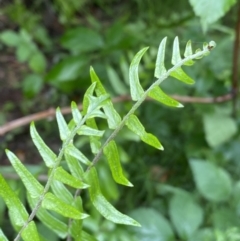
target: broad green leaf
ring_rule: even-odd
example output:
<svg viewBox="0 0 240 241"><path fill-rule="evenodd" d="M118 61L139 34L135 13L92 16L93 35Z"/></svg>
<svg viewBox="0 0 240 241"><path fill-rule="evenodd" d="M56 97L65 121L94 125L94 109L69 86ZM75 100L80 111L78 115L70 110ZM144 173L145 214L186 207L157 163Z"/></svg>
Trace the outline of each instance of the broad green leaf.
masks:
<svg viewBox="0 0 240 241"><path fill-rule="evenodd" d="M131 98L135 101L139 100L142 96L144 92L144 91L139 81L138 72L138 67L141 59L145 52L147 51L148 47L146 47L139 51L134 57L131 63L129 71L130 90L131 94Z"/></svg>
<svg viewBox="0 0 240 241"><path fill-rule="evenodd" d="M40 237L39 237L37 229L35 224L32 220L23 231L21 235L21 237L22 237L24 241L40 241Z"/></svg>
<svg viewBox="0 0 240 241"><path fill-rule="evenodd" d="M47 64L45 56L39 51L35 51L35 52L31 57L29 61L29 66L31 69L32 70L37 73L41 73L45 72L46 68L46 64Z"/></svg>
<svg viewBox="0 0 240 241"><path fill-rule="evenodd" d="M193 79L188 76L182 69L183 68L178 67L180 68L178 68L172 72L170 73L170 77L171 76L187 84L193 84L195 83Z"/></svg>
<svg viewBox="0 0 240 241"><path fill-rule="evenodd" d="M161 78L159 77L167 72L164 64L165 55L165 51L167 38L166 36L161 42L159 46L156 62L154 76L157 78Z"/></svg>
<svg viewBox="0 0 240 241"><path fill-rule="evenodd" d="M79 129L77 133L80 135L93 136L95 136L102 137L105 131L101 131L90 127L85 125L82 125Z"/></svg>
<svg viewBox="0 0 240 241"><path fill-rule="evenodd" d="M77 27L79 28L68 29L64 34L61 39L61 45L65 48L76 54L81 54L85 52L93 51L101 48L104 44L102 37L102 35L93 30L89 28L81 27Z"/></svg>
<svg viewBox="0 0 240 241"><path fill-rule="evenodd" d="M182 60L180 52L179 43L178 37L175 37L173 45L173 48L172 59L171 63L174 65L178 64Z"/></svg>
<svg viewBox="0 0 240 241"><path fill-rule="evenodd" d="M160 213L153 209L149 208L138 208L131 212L130 215L141 223L142 227L141 228L137 228L131 227L130 230L134 233L134 237L135 235L137 241L174 241L175 239L173 231L167 219Z"/></svg>
<svg viewBox="0 0 240 241"><path fill-rule="evenodd" d="M10 30L6 30L6 31L1 32L0 37L1 42L2 42L8 46L13 47L17 47L20 43L20 36L15 32Z"/></svg>
<svg viewBox="0 0 240 241"><path fill-rule="evenodd" d="M191 160L190 162L190 166L192 170L195 182L197 186L198 190L204 197L210 201L221 202L219 201L224 201L228 199L232 191L232 184L230 175L223 169L216 166L212 163L206 161L198 160Z"/></svg>
<svg viewBox="0 0 240 241"><path fill-rule="evenodd" d="M38 181L26 168L17 157L13 153L8 150L6 150L6 153L12 165L19 176L20 176L21 180L29 193L33 198L39 197L43 192L44 188L43 187Z"/></svg>
<svg viewBox="0 0 240 241"><path fill-rule="evenodd" d="M111 84L115 92L120 95L126 95L128 92L128 90L119 77L119 76L115 70L109 65L107 65L107 72L110 84Z"/></svg>
<svg viewBox="0 0 240 241"><path fill-rule="evenodd" d="M225 15L225 13L238 1L234 0L217 0L219 1L211 0L189 0L190 3L194 10L195 14L201 18L201 22L204 30L206 30L208 26L216 21L220 18Z"/></svg>
<svg viewBox="0 0 240 241"><path fill-rule="evenodd" d="M1 228L0 229L0 241L8 241L7 237L5 236Z"/></svg>
<svg viewBox="0 0 240 241"><path fill-rule="evenodd" d="M22 84L24 95L30 98L36 96L41 90L43 86L44 82L43 77L41 75L37 74L27 74L24 79Z"/></svg>
<svg viewBox="0 0 240 241"><path fill-rule="evenodd" d="M112 129L116 129L120 122L121 122L121 118L120 116L114 108L112 103L110 99L106 104L107 105L103 106L104 112L106 114L109 128ZM90 71L91 80L94 84L95 81L97 84L96 89L95 89L97 97L102 95L107 94L101 82L95 72L93 68L91 66Z"/></svg>
<svg viewBox="0 0 240 241"><path fill-rule="evenodd" d="M33 122L32 122L30 126L30 131L31 137L34 143L43 159L47 167L52 168L54 165L57 157L51 150L44 142L38 133Z"/></svg>
<svg viewBox="0 0 240 241"><path fill-rule="evenodd" d="M226 230L235 227L239 227L240 223L239 217L238 214L235 209L230 206L223 206L216 209L214 209L212 213L212 221L214 228L218 229L219 230ZM225 239L227 240L234 241L238 241L239 237L239 230L238 232L238 238L232 240L230 239ZM227 234L226 236L228 236Z"/></svg>
<svg viewBox="0 0 240 241"><path fill-rule="evenodd" d="M88 58L85 56L83 59L82 56L69 56L71 57L66 57L61 61L53 66L53 67L48 73L46 76L46 80L51 83L60 86L65 83L69 85L70 83L68 82L78 79L81 75L82 71L88 66Z"/></svg>
<svg viewBox="0 0 240 241"><path fill-rule="evenodd" d="M66 148L65 150L65 154L71 155L72 156L76 158L83 163L87 165L90 165L91 163L83 153L76 148L73 144L69 144Z"/></svg>
<svg viewBox="0 0 240 241"><path fill-rule="evenodd" d="M179 236L184 240L188 240L194 233L199 227L203 221L203 211L199 205L193 200L193 197L188 194L184 193L178 193L173 196L170 202L169 212L170 214L171 219Z"/></svg>
<svg viewBox="0 0 240 241"><path fill-rule="evenodd" d="M27 220L28 218L28 214L24 206L16 194L10 187L4 179L2 175L0 173L0 195L3 199L8 207L10 219L11 219L12 223L17 230L23 226Z"/></svg>
<svg viewBox="0 0 240 241"><path fill-rule="evenodd" d="M68 225L58 219L47 211L47 210L41 207L38 210L36 215L39 220L46 226L51 230L55 232L57 235L63 239L66 238L66 237L68 233ZM27 196L28 202L31 208L33 209L37 203L38 199L32 199L29 194Z"/></svg>
<svg viewBox="0 0 240 241"><path fill-rule="evenodd" d="M228 141L237 133L238 129L236 122L230 117L225 115L219 114L207 114L203 116L203 120L204 126L205 137L208 143L211 147L216 147Z"/></svg>
<svg viewBox="0 0 240 241"><path fill-rule="evenodd" d="M77 126L81 121L82 119L82 116L78 108L77 104L73 101L71 103L71 107L73 118L74 121Z"/></svg>
<svg viewBox="0 0 240 241"><path fill-rule="evenodd" d="M56 180L52 180L51 185L51 189L54 195L59 198L64 202L71 205L73 203L74 199L72 194L68 188L66 187L65 186L62 182Z"/></svg>
<svg viewBox="0 0 240 241"><path fill-rule="evenodd" d="M32 56L36 50L36 48L34 44L32 43L28 44L30 43L22 41L15 47L17 47L16 52L16 56L18 61L22 63L28 61Z"/></svg>
<svg viewBox="0 0 240 241"><path fill-rule="evenodd" d="M75 177L70 174L61 167L59 167L55 170L54 174L54 178L59 181L72 187L78 188L79 189L83 189L88 187L90 186L86 184L82 182L82 181Z"/></svg>
<svg viewBox="0 0 240 241"><path fill-rule="evenodd" d="M83 219L89 216L88 214L82 213L71 205L65 203L59 198L50 193L47 193L44 198L42 203L42 207L46 209L54 211L60 214L65 217L76 219Z"/></svg>
<svg viewBox="0 0 240 241"><path fill-rule="evenodd" d="M91 201L96 209L97 209L102 216L111 221L115 223L123 224L127 225L140 226L139 223L134 220L126 215L125 215L121 213L112 206L105 198L102 194L100 188L99 184L98 177L96 170L93 166L87 174L86 172L86 177L90 186L88 189L89 190L89 194Z"/></svg>
<svg viewBox="0 0 240 241"><path fill-rule="evenodd" d="M56 111L56 117L57 121L60 134L60 137L62 141L66 140L66 139L68 136L70 132L67 124L61 112L59 106Z"/></svg>
<svg viewBox="0 0 240 241"><path fill-rule="evenodd" d="M151 89L148 93L148 96L168 106L177 107L183 107L183 105L169 96L165 94L159 86L155 86L155 87Z"/></svg>
<svg viewBox="0 0 240 241"><path fill-rule="evenodd" d="M121 165L117 147L115 142L114 141L110 141L107 146L104 147L104 154L106 157L114 179L117 183L128 186L133 186L126 178L123 173L123 171Z"/></svg>
<svg viewBox="0 0 240 241"><path fill-rule="evenodd" d="M184 53L184 57L187 57L192 55L193 54L192 49L191 40L189 40L186 45L185 52ZM187 65L190 66L194 64L194 61L192 60L190 60L184 63L186 64L183 65Z"/></svg>
<svg viewBox="0 0 240 241"><path fill-rule="evenodd" d="M65 155L64 155L69 168L72 175L77 178L81 179L83 177L84 173L83 169L80 163L77 158L76 158L73 156L69 155L65 153Z"/></svg>
<svg viewBox="0 0 240 241"><path fill-rule="evenodd" d="M140 137L142 141L160 150L162 150L164 149L160 142L159 141L155 136L150 133L148 133L146 132L144 127L141 123L137 117L138 116L131 114L133 115L130 115L126 123L127 127L133 132Z"/></svg>

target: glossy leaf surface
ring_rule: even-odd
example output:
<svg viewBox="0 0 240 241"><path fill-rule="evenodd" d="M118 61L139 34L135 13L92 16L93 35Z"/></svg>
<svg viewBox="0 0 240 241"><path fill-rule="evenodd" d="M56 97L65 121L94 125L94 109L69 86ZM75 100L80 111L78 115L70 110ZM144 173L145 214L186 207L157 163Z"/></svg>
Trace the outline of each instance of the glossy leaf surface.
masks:
<svg viewBox="0 0 240 241"><path fill-rule="evenodd" d="M72 101L71 103L71 107L73 118L74 121L76 125L80 123L82 119L82 115L81 114L76 103Z"/></svg>
<svg viewBox="0 0 240 241"><path fill-rule="evenodd" d="M148 47L146 47L138 52L134 57L131 63L129 71L130 90L131 94L131 98L135 101L139 100L142 96L144 92L144 91L139 81L138 73L138 69L140 61L145 52L147 51Z"/></svg>
<svg viewBox="0 0 240 241"><path fill-rule="evenodd" d="M86 177L90 186L88 190L89 190L89 193L91 201L94 206L99 212L102 216L111 221L115 223L123 224L127 225L140 226L139 223L134 220L126 215L125 215L121 213L112 206L105 198L102 194L100 188L99 184L98 177L96 170L93 166L88 173L87 172Z"/></svg>
<svg viewBox="0 0 240 241"><path fill-rule="evenodd" d="M108 144L104 149L104 154L106 157L108 161L109 166L111 170L112 175L115 181L116 182L123 185L129 186L133 186L126 178L123 173L122 167L121 165L117 147L116 143L113 141L112 141L108 143Z"/></svg>
<svg viewBox="0 0 240 241"><path fill-rule="evenodd" d="M66 140L66 139L70 132L67 124L60 110L60 108L57 108L56 113L56 117L57 121L60 134L60 137L62 141Z"/></svg>
<svg viewBox="0 0 240 241"><path fill-rule="evenodd" d="M1 174L0 175L0 187L1 185L0 192L0 196L2 197L6 204L9 210L9 214L11 219L14 226L18 229L23 226L26 221L28 217L28 214L24 206L21 202L20 200L15 193L6 182Z"/></svg>
<svg viewBox="0 0 240 241"><path fill-rule="evenodd" d="M47 193L42 203L42 207L56 212L66 217L76 219L83 219L89 216L89 215L82 213L71 205L69 205L63 202L63 201L52 194L51 193Z"/></svg>
<svg viewBox="0 0 240 241"><path fill-rule="evenodd" d="M64 238L66 237L68 232L68 225L58 219L48 211L45 209L41 207L40 207L36 215L39 220L46 226L57 234L60 236L58 237ZM34 208L37 202L37 199L33 199L29 196L31 195L27 195L28 203L29 203L31 208Z"/></svg>
<svg viewBox="0 0 240 241"><path fill-rule="evenodd" d="M117 127L121 120L121 118L120 116L114 108L112 102L109 100L103 108L106 115L108 119L107 118L108 124L110 129L114 129ZM103 95L107 93L98 77L95 72L93 68L91 66L90 71L91 81L97 83L96 90L95 89L97 96Z"/></svg>
<svg viewBox="0 0 240 241"><path fill-rule="evenodd" d="M56 158L57 158L56 154L47 146L38 133L33 122L32 122L30 127L30 131L31 137L34 143L43 159L47 167L51 168L54 166Z"/></svg>
<svg viewBox="0 0 240 241"><path fill-rule="evenodd" d="M83 163L87 165L90 165L91 163L83 153L79 150L72 144L69 144L65 150L65 154L71 155L72 156L76 158Z"/></svg>
<svg viewBox="0 0 240 241"><path fill-rule="evenodd" d="M159 77L167 72L164 64L165 55L165 51L167 38L166 36L161 42L159 46L156 62L154 76L157 78L161 78Z"/></svg>
<svg viewBox="0 0 240 241"><path fill-rule="evenodd" d="M38 181L26 168L17 157L16 155L11 152L7 150L6 153L12 165L19 176L20 176L21 180L25 186L30 195L34 198L38 197L42 194L44 189L43 187Z"/></svg>
<svg viewBox="0 0 240 241"><path fill-rule="evenodd" d="M183 68L178 67L180 68L178 68L174 71L170 73L170 77L171 76L187 84L191 84L190 85L195 83L193 79L188 76L182 69Z"/></svg>
<svg viewBox="0 0 240 241"><path fill-rule="evenodd" d="M165 94L159 86L156 86L148 92L148 96L168 106L177 107L183 107L183 105L166 94Z"/></svg>
<svg viewBox="0 0 240 241"><path fill-rule="evenodd" d="M58 167L55 172L54 174L54 178L59 181L68 185L75 188L83 189L88 187L90 186L84 183L80 180L75 177L74 177L71 175L61 167Z"/></svg>
<svg viewBox="0 0 240 241"><path fill-rule="evenodd" d="M159 141L155 136L150 133L148 133L146 132L144 127L141 123L137 117L138 116L131 114L133 115L130 115L126 123L127 127L133 132L140 137L142 141L158 149L163 150L163 147Z"/></svg>

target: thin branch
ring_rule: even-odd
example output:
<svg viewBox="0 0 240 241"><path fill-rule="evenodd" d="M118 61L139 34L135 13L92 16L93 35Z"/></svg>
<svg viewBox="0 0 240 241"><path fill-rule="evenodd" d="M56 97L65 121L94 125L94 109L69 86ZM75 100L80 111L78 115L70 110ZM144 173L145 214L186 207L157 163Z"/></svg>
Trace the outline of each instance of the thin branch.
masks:
<svg viewBox="0 0 240 241"><path fill-rule="evenodd" d="M44 119L55 118L55 110L54 108L50 108L50 109L30 115L11 121L1 126L0 127L0 136L2 136L8 132L19 127L27 125L33 121L38 121ZM192 97L188 96L172 95L170 96L177 100L183 103L197 103L204 104L219 103L228 101L233 99L234 94L226 94L226 95L214 97ZM113 98L112 102L116 103L121 102L128 101L132 100L130 96L126 95L127 96L120 96ZM71 108L69 107L64 107L60 109L63 115L72 113L71 112ZM82 107L82 104L81 104L77 106L81 111ZM149 101L151 100L152 101L153 100L149 98L145 99Z"/></svg>

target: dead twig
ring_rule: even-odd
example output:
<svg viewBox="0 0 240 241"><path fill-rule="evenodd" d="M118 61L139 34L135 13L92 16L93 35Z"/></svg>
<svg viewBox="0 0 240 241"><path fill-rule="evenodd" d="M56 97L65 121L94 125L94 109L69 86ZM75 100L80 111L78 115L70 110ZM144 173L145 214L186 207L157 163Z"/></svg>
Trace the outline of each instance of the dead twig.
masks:
<svg viewBox="0 0 240 241"><path fill-rule="evenodd" d="M50 108L50 109L30 115L11 121L1 126L0 127L0 136L2 136L8 132L19 127L27 125L33 121L38 121L43 119L54 118L55 116L55 110L54 108ZM234 94L229 94L225 95L216 97L194 97L186 96L172 95L173 98L183 103L197 103L204 104L219 103L228 101L233 99ZM127 101L131 100L131 96L118 96L120 97L116 97L112 100L114 103ZM69 107L64 107L60 109L63 115L72 113L71 112L71 108ZM82 104L81 104L77 106L81 111L82 107ZM153 100L149 98L148 98L147 100Z"/></svg>

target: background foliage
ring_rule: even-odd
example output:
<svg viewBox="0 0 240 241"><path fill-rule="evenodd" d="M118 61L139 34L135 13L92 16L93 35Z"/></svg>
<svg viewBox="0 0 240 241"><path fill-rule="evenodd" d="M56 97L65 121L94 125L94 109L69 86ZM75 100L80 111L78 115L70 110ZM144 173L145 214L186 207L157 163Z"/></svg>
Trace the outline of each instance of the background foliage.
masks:
<svg viewBox="0 0 240 241"><path fill-rule="evenodd" d="M86 1L72 0L67 3L61 0L49 1L30 1L17 0L2 3L0 11L1 25L0 41L2 73L1 84L1 104L0 123L3 124L12 119L47 109L52 106L69 106L71 100L81 103L84 93L90 82L88 68L92 65L113 97L128 94L128 67L134 54L143 46L152 46L143 58L143 63L140 69L141 83L146 88L153 78L154 63L159 42L166 35L170 41L178 34L181 46L185 46L188 39L192 39L194 47L202 46L202 42L213 39L218 45L217 49L209 56L187 71L196 82L194 86L185 86L171 78L163 83L164 92L186 96L212 97L224 95L232 91L234 40L239 4L232 0L211 1L207 0L196 1L192 0L186 1L130 1L102 0ZM128 189L115 184L104 161L99 162L98 169L102 190L107 199L122 212L128 214L142 224L142 228L128 228L105 221L88 203L84 208L95 218L86 219L85 228L99 240L186 240L190 241L215 240L239 240L240 175L239 154L239 111L231 102L202 104L197 103L185 104L185 109L173 109L162 106L154 102L145 102L137 114L148 131L159 137L165 149L162 153L143 144L133 135L125 129L121 132L116 141L120 146L120 154L126 173L134 188ZM28 128L23 127L12 131L1 137L1 172L25 203L26 197L24 187L15 177L12 168L7 165L6 157L3 151L6 146L15 152L34 175L44 182L46 171L30 141ZM50 147L57 152L60 146L55 122L43 120L36 124ZM0 199L0 226L11 240L12 232L4 203ZM58 240L57 236L50 230L39 223L38 229L50 240ZM131 107L127 101L114 104L120 113L124 113ZM90 153L86 144L87 139L82 139L76 144ZM105 124L100 122L100 127L104 128ZM169 54L166 62L171 62ZM234 111L235 118L231 117Z"/></svg>

